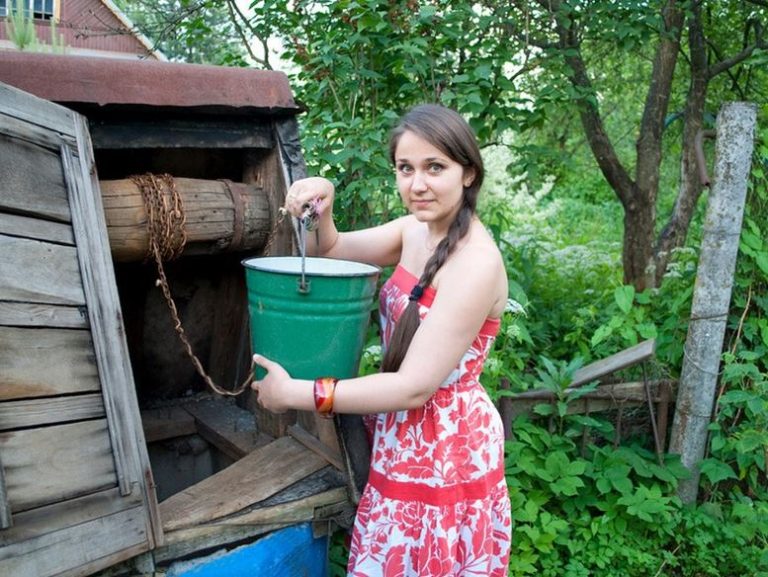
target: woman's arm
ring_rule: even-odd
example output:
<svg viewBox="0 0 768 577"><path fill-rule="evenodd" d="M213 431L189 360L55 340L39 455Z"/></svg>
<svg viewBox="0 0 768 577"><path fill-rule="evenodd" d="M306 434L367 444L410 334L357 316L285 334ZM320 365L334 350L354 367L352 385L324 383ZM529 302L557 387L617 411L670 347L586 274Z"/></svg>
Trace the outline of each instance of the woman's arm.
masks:
<svg viewBox="0 0 768 577"><path fill-rule="evenodd" d="M317 234L311 233L307 235L307 254L312 255L351 260L383 266L390 266L398 262L402 247L402 239L404 228L413 221L412 217L405 217L374 227L357 231L341 233L336 228L333 217L333 206L335 195L333 184L325 178L314 177L296 181L290 188L286 197L285 208L294 216L301 217L307 206L313 205L319 216L317 224Z"/></svg>
<svg viewBox="0 0 768 577"><path fill-rule="evenodd" d="M468 250L443 267L440 276L440 286L430 310L417 331L399 370L392 373L382 373L338 381L334 398L334 411L342 413L357 413L362 414L395 411L422 406L456 367L472 343L498 298L500 282L506 282L500 257L487 250ZM278 412L293 408L314 411L313 386L310 380L293 379L278 365L259 356L255 361L269 371L264 380L253 384L259 392L259 400L267 409Z"/></svg>

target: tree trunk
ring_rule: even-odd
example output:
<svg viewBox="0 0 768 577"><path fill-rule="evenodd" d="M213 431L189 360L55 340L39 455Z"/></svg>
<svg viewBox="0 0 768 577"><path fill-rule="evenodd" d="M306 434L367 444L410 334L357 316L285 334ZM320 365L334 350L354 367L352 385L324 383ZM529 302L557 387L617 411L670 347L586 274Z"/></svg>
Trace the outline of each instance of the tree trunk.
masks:
<svg viewBox="0 0 768 577"><path fill-rule="evenodd" d="M680 46L681 29L685 22L685 13L675 0L668 0L663 8L664 29L661 33L653 64L651 80L647 94L636 147L637 153L636 176L636 196L630 206L625 205L625 234L623 258L625 284L633 284L637 290L642 290L655 285L653 266L653 248L655 244L656 201L658 194L664 123L667 114L675 68Z"/></svg>
<svg viewBox="0 0 768 577"><path fill-rule="evenodd" d="M690 69L691 77L684 115L683 146L681 162L681 179L679 190L671 216L659 236L654 253L655 287L660 284L674 249L683 246L692 217L704 186L699 177L696 155L696 140L698 132L702 128L709 77L705 40L700 17L700 7L698 3L693 3L689 20Z"/></svg>
<svg viewBox="0 0 768 577"><path fill-rule="evenodd" d="M649 266L652 261L655 236L655 219L656 211L655 202L648 202L641 199L650 192L645 190L645 194L639 193L635 196L640 200L632 202L624 207L624 234L622 258L625 284L632 284L638 291L653 286L650 274L653 270Z"/></svg>
<svg viewBox="0 0 768 577"><path fill-rule="evenodd" d="M634 285L639 291L654 285L653 262L655 239L656 203L659 181L664 120L667 113L682 27L685 21L685 13L675 0L668 0L663 9L664 26L654 60L651 80L646 100L637 143L636 177L633 181L619 159L603 125L596 99L582 98L578 103L582 124L592 152L604 176L624 207L624 237L622 257L625 283ZM569 68L569 79L581 94L595 95L580 49L578 29L573 21L562 18L556 20L561 49L568 51L565 60Z"/></svg>

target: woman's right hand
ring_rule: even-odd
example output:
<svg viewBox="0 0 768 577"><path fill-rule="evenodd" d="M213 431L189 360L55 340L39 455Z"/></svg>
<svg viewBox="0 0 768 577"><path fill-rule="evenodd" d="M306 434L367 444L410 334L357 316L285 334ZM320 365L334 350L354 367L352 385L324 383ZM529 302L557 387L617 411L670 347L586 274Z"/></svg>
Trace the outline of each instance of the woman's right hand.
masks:
<svg viewBox="0 0 768 577"><path fill-rule="evenodd" d="M298 218L304 216L308 206L314 206L314 210L318 217L322 218L325 214L331 215L334 199L334 185L327 179L320 177L308 177L294 182L289 189L285 199L285 203L284 207L289 213Z"/></svg>

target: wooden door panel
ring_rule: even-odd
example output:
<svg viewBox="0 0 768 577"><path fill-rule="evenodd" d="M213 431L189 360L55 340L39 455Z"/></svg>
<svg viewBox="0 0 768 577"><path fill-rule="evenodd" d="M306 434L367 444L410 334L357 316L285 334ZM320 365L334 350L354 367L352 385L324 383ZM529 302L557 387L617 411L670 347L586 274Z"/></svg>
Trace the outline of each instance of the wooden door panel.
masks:
<svg viewBox="0 0 768 577"><path fill-rule="evenodd" d="M2 453L8 501L14 513L81 496L111 487L117 484L106 420L101 419L41 428L0 433L0 453Z"/></svg>
<svg viewBox="0 0 768 577"><path fill-rule="evenodd" d="M162 537L146 446L144 442L91 145L85 117L0 83L0 368L0 575L37 576L87 575L153 548Z"/></svg>
<svg viewBox="0 0 768 577"><path fill-rule="evenodd" d="M35 397L50 397L56 395L100 391L101 387L90 334L87 330L64 329L0 327L0 366L4 367L0 375L0 401L13 399Z"/></svg>

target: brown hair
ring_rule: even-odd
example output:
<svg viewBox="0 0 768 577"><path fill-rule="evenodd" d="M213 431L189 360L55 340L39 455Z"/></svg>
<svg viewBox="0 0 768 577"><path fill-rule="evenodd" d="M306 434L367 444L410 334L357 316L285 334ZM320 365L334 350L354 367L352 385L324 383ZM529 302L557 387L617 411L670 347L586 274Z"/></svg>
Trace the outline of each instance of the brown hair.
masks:
<svg viewBox="0 0 768 577"><path fill-rule="evenodd" d="M394 372L398 370L420 323L418 300L424 289L429 286L437 273L469 230L472 218L476 210L477 200L484 176L483 163L474 133L468 124L457 112L439 105L427 104L415 107L406 114L392 132L389 145L390 161L395 164L395 152L401 136L407 131L414 133L440 150L453 160L475 174L470 186L464 187L461 206L445 237L440 241L412 292L409 303L398 321L383 358L381 372Z"/></svg>

